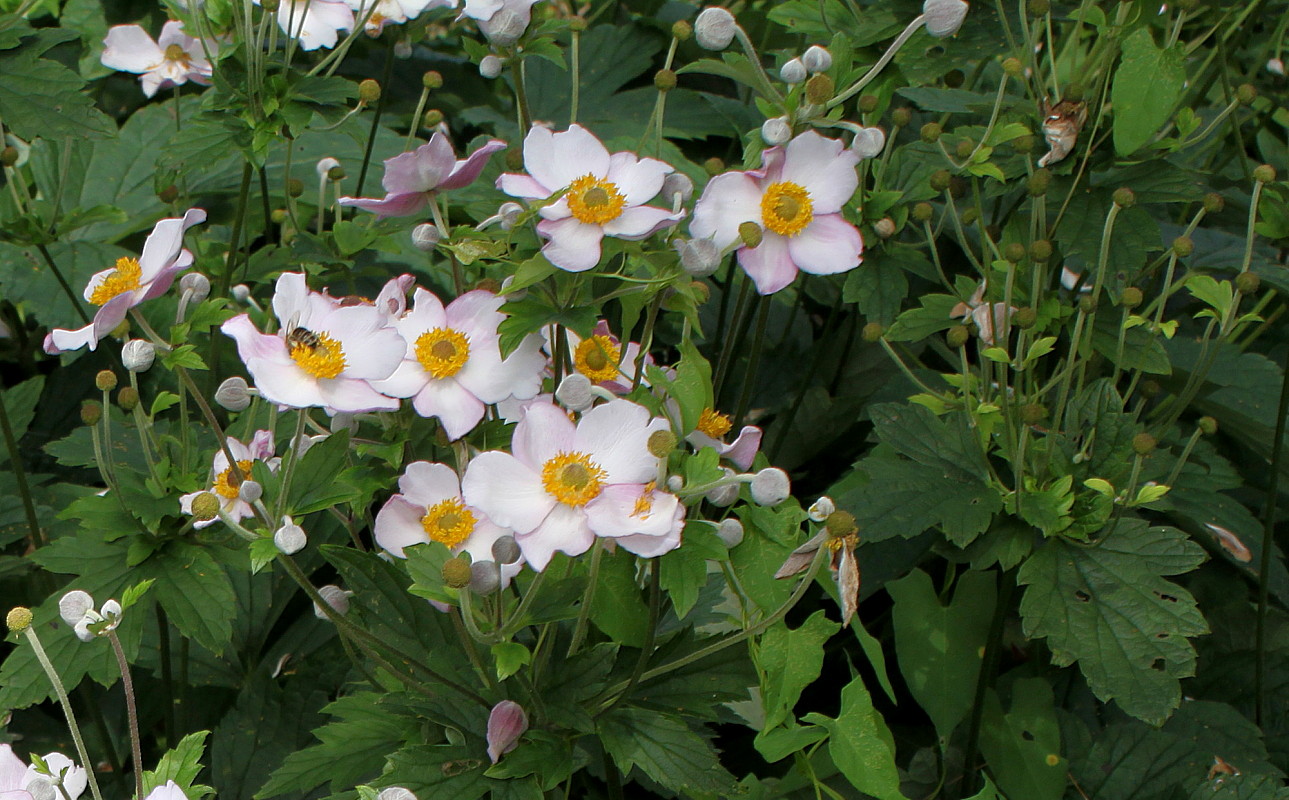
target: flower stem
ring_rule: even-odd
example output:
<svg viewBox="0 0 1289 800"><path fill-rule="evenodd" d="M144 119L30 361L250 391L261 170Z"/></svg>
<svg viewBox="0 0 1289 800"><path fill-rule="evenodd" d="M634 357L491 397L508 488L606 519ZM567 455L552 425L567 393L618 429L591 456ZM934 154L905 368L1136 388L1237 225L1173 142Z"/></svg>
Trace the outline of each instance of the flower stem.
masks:
<svg viewBox="0 0 1289 800"><path fill-rule="evenodd" d="M355 191L355 196L362 196L363 188L373 152L375 140L384 106L390 88L389 84L392 72L395 39L391 37L388 42L385 61L380 84L381 90L374 112L366 144ZM415 120L413 126L419 123Z"/></svg>
<svg viewBox="0 0 1289 800"><path fill-rule="evenodd" d="M589 581L583 597L566 657L570 658L575 655L584 640L591 606L594 600L598 583L598 575L604 550L598 540L593 550L589 568Z"/></svg>
<svg viewBox="0 0 1289 800"><path fill-rule="evenodd" d="M94 800L103 800L98 784L93 763L90 760L65 687L40 642L34 624L25 628L25 634L39 662L50 680L57 695L76 748L79 759L87 774L89 784Z"/></svg>
<svg viewBox="0 0 1289 800"><path fill-rule="evenodd" d="M133 769L135 781L136 798L143 798L143 764L134 689L129 664L117 633L113 630L107 633L118 663L125 695L127 715L132 752Z"/></svg>

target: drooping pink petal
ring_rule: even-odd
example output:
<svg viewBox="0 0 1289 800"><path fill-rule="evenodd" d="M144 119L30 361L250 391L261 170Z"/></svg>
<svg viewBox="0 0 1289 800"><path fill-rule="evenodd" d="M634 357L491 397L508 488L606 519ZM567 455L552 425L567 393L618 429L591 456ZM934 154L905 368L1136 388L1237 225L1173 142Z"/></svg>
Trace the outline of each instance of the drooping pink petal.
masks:
<svg viewBox="0 0 1289 800"><path fill-rule="evenodd" d="M390 194L382 199L343 197L339 199L340 206L357 207L376 214L378 218L383 218L415 215L427 206L429 198L427 194L419 193Z"/></svg>
<svg viewBox="0 0 1289 800"><path fill-rule="evenodd" d="M463 496L467 505L478 508L496 523L520 533L535 530L559 503L545 492L538 474L511 455L498 451L489 451L479 455L471 461L462 480Z"/></svg>
<svg viewBox="0 0 1289 800"><path fill-rule="evenodd" d="M668 210L651 206L626 207L619 216L603 225L603 231L607 235L629 240L637 240L645 238L660 230L674 224L683 216L683 212L675 213Z"/></svg>
<svg viewBox="0 0 1289 800"><path fill-rule="evenodd" d="M722 452L722 456L730 461L739 471L745 471L750 468L760 447L762 439L762 430L755 426L744 426L735 440Z"/></svg>
<svg viewBox="0 0 1289 800"><path fill-rule="evenodd" d="M739 241L739 225L748 221L760 223L762 190L753 178L743 172L729 172L712 178L695 206L690 225L690 233L694 238L711 238L718 248L723 250Z"/></svg>
<svg viewBox="0 0 1289 800"><path fill-rule="evenodd" d="M503 149L507 146L505 142L495 139L491 139L482 145L463 160L457 161L451 172L439 185L439 190L448 190L462 188L475 181L486 165L490 155Z"/></svg>
<svg viewBox="0 0 1289 800"><path fill-rule="evenodd" d="M203 209L195 208L188 210L182 218L168 218L158 221L145 241L139 260L141 273L140 282L144 284L150 283L158 273L175 262L181 255L183 236L187 229L206 220L207 215Z"/></svg>
<svg viewBox="0 0 1289 800"><path fill-rule="evenodd" d="M21 789L23 779L28 766L15 754L9 744L0 744L0 791L9 791Z"/></svg>
<svg viewBox="0 0 1289 800"><path fill-rule="evenodd" d="M520 738L528 727L528 718L522 707L513 701L505 700L492 707L487 724L488 755L494 764L503 756L515 748Z"/></svg>
<svg viewBox="0 0 1289 800"><path fill-rule="evenodd" d="M413 407L421 417L435 417L440 421L449 439L454 441L472 430L482 419L486 406L454 378L429 379L413 399Z"/></svg>
<svg viewBox="0 0 1289 800"><path fill-rule="evenodd" d="M503 192L511 196L528 199L544 199L551 194L552 190L545 187L531 176L517 173L504 173L497 178L496 187Z"/></svg>
<svg viewBox="0 0 1289 800"><path fill-rule="evenodd" d="M555 266L570 272L581 272L591 269L599 263L601 256L601 244L604 234L603 229L598 225L584 223L573 217L561 220L544 220L537 225L538 232L550 239L542 248L543 255Z"/></svg>
<svg viewBox="0 0 1289 800"><path fill-rule="evenodd" d="M755 248L744 247L738 250L738 259L740 264L755 284L759 294L766 295L779 291L791 283L795 277L798 270L789 253L788 239L766 230L760 245Z"/></svg>
<svg viewBox="0 0 1289 800"><path fill-rule="evenodd" d="M800 234L787 240L788 251L792 260L800 270L813 274L824 275L848 271L859 265L862 259L863 243L858 229L844 220L838 213L815 217Z"/></svg>
<svg viewBox="0 0 1289 800"><path fill-rule="evenodd" d="M133 299L131 293L125 293L113 298L97 310L91 323L83 328L73 330L53 329L46 337L42 347L47 354L54 355L88 346L91 351L95 350L99 341L105 337L123 321L133 304Z"/></svg>
<svg viewBox="0 0 1289 800"><path fill-rule="evenodd" d="M399 194L425 192L435 189L451 172L456 162L455 153L447 137L436 131L427 143L410 152L406 152L384 161L385 170L382 184L388 194Z"/></svg>

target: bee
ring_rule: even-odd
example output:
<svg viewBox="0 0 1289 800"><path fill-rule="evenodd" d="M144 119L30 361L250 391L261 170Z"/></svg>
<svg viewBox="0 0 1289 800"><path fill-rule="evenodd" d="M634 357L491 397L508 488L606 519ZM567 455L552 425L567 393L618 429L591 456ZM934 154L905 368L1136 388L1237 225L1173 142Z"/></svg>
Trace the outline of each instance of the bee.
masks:
<svg viewBox="0 0 1289 800"><path fill-rule="evenodd" d="M293 348L298 346L307 348L311 351L318 349L323 344L318 334L306 328L298 326L295 326L290 329L285 338L289 347Z"/></svg>

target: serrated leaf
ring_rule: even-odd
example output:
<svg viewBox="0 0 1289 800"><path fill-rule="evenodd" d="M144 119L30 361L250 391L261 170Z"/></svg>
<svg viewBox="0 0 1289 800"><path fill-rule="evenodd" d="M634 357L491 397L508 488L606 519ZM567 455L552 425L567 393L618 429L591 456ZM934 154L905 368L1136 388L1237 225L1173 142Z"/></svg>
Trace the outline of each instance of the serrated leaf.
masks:
<svg viewBox="0 0 1289 800"><path fill-rule="evenodd" d="M683 796L699 793L713 793L724 797L731 789L735 781L720 763L718 754L707 738L696 733L680 719L640 709L626 707L615 710L600 719L598 728L604 747L624 774L637 767L654 781Z"/></svg>
<svg viewBox="0 0 1289 800"><path fill-rule="evenodd" d="M994 516L1003 506L1002 499L993 487L974 479L964 479L961 474L949 477L943 469L889 456L878 455L864 458L855 467L869 476L869 482L854 491L853 509L865 541L874 542L899 536L911 539L931 527L940 527L958 546L965 546L988 528Z"/></svg>
<svg viewBox="0 0 1289 800"><path fill-rule="evenodd" d="M1185 85L1186 77L1181 46L1177 45L1161 50L1155 45L1150 26L1142 26L1133 31L1121 42L1122 60L1115 72L1111 93L1113 112L1113 137L1116 153L1122 156L1130 155L1144 145L1168 121Z"/></svg>
<svg viewBox="0 0 1289 800"><path fill-rule="evenodd" d="M834 719L815 712L802 718L805 722L822 726L829 731L829 753L837 767L856 789L881 800L905 800L900 790L900 776L894 760L895 749L893 738L882 717L873 707L871 698L861 677L856 677L841 691L841 713Z"/></svg>
<svg viewBox="0 0 1289 800"><path fill-rule="evenodd" d="M145 796L154 789L173 780L191 800L195 800L214 791L207 787L194 787L193 783L203 768L201 762L205 749L205 741L210 732L200 731L186 736L160 759L155 770L143 772L143 788ZM204 791L192 792L194 788L204 789Z"/></svg>
<svg viewBox="0 0 1289 800"><path fill-rule="evenodd" d="M83 90L85 83L79 76L56 61L39 57L39 48L29 48L0 52L0 73L5 76L0 86L0 118L4 119L6 127L22 139L31 140L41 137L55 140L65 137L75 138L112 136L116 134L116 126L112 119L97 109L93 101Z"/></svg>

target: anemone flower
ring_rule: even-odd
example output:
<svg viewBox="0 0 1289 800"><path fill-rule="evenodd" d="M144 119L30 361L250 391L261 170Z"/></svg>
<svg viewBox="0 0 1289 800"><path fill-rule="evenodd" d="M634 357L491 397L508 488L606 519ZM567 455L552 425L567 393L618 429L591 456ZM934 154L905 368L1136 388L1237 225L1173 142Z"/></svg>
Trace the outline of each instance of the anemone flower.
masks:
<svg viewBox="0 0 1289 800"><path fill-rule="evenodd" d="M436 192L460 188L469 185L478 177L491 154L506 147L505 142L494 139L485 143L463 160L457 160L451 144L446 136L436 131L425 145L384 161L385 172L382 183L387 195L382 199L344 197L339 200L341 205L358 207L375 213L378 217L407 216L415 214L424 209Z"/></svg>
<svg viewBox="0 0 1289 800"><path fill-rule="evenodd" d="M334 47L339 39L339 32L352 30L355 23L353 12L344 0L281 0L275 14L280 28L289 35L297 39L301 48L305 50ZM252 0L257 6L261 0Z"/></svg>
<svg viewBox="0 0 1289 800"><path fill-rule="evenodd" d="M15 754L9 744L0 744L0 797L4 800L33 800L33 781L50 781L49 777L37 771L36 765L27 765ZM76 800L87 789L88 777L84 769L75 765L73 761L60 753L51 752L41 758L54 774L62 776L62 790L70 800Z"/></svg>
<svg viewBox="0 0 1289 800"><path fill-rule="evenodd" d="M683 212L643 205L658 194L665 178L674 169L665 163L625 152L610 154L603 144L585 129L576 124L559 134L535 125L525 138L523 151L526 174L502 174L496 186L511 196L541 201L563 191L564 195L556 201L542 206L537 231L548 240L541 251L552 264L567 271L580 272L593 268L600 260L603 236L634 240L643 239L681 219Z"/></svg>
<svg viewBox="0 0 1289 800"><path fill-rule="evenodd" d="M84 298L99 308L90 324L77 330L55 329L46 336L43 347L46 353L53 355L87 346L92 350L96 349L97 343L121 323L129 310L145 301L159 296L169 289L176 275L192 263L192 254L182 247L183 235L188 228L205 220L206 212L201 209L189 209L182 218L160 219L146 240L139 258L125 257L118 259L114 267L94 274L85 289Z"/></svg>
<svg viewBox="0 0 1289 800"><path fill-rule="evenodd" d="M214 454L211 473L212 479L209 491L219 498L222 512L236 521L252 516L254 512L250 504L240 498L240 482L234 474L225 451L221 448ZM249 478L254 461L263 461L273 472L279 467L280 459L274 457L273 433L267 430L257 430L249 446L234 437L227 437L226 444L244 478ZM205 491L184 494L180 499L182 512L191 515L193 500ZM203 528L213 524L220 517L213 517L206 520L199 520L194 523L194 528Z"/></svg>
<svg viewBox="0 0 1289 800"><path fill-rule="evenodd" d="M112 27L105 37L101 63L111 69L138 74L145 96L152 97L161 89L181 85L190 80L208 86L213 70L206 56L206 51L217 52L218 44L213 41L204 42L185 33L181 22L171 20L165 23L156 41L139 25L120 25Z"/></svg>
<svg viewBox="0 0 1289 800"><path fill-rule="evenodd" d="M426 10L438 7L454 8L457 0L376 0L374 9L367 18L363 29L368 35L377 36L388 24L401 24L413 19ZM360 21L373 4L367 0L345 0L356 16Z"/></svg>
<svg viewBox="0 0 1289 800"><path fill-rule="evenodd" d="M711 238L722 250L738 244L738 260L762 295L772 294L792 283L798 271L821 275L840 273L855 268L861 261L863 245L859 230L842 218L841 209L859 185L855 168L860 156L840 142L807 130L784 146L763 150L761 169L744 172L729 172L712 178L695 207L690 231L694 238ZM739 228L750 222L759 230L760 242L749 242Z"/></svg>
<svg viewBox="0 0 1289 800"><path fill-rule="evenodd" d="M599 320L590 336L584 339L569 330L565 330L566 339L574 370L584 375L595 384L615 394L626 394L631 390L641 346L635 342L628 342L624 348L620 339L613 334L605 320ZM652 365L654 361L651 355L646 354L644 365ZM642 374L640 384L649 387L649 381Z"/></svg>
<svg viewBox="0 0 1289 800"><path fill-rule="evenodd" d="M721 457L728 460L742 472L750 468L759 450L762 439L762 430L755 426L744 426L732 443L727 443L723 440L733 426L727 415L709 408L702 411L695 429L686 436L686 441L697 450L709 447L716 450Z"/></svg>

